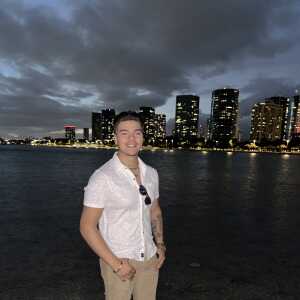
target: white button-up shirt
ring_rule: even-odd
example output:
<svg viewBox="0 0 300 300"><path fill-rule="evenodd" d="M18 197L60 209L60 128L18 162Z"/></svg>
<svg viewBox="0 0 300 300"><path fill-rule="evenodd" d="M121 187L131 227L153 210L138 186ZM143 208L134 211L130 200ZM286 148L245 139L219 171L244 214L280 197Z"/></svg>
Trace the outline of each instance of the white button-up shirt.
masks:
<svg viewBox="0 0 300 300"><path fill-rule="evenodd" d="M141 182L145 187L151 199L151 205L145 205L145 196L142 196L139 191L139 186L134 175L119 159L116 152L112 158L93 173L89 180L88 184L84 189L84 205L90 207L99 208L103 208L103 212L99 222L99 229L105 241L115 255L121 258L125 258L134 259L140 261L151 258L156 252L156 247L153 240L151 225L150 210L152 205L159 197L159 183L157 170L145 164L140 158L138 159L140 172Z"/></svg>

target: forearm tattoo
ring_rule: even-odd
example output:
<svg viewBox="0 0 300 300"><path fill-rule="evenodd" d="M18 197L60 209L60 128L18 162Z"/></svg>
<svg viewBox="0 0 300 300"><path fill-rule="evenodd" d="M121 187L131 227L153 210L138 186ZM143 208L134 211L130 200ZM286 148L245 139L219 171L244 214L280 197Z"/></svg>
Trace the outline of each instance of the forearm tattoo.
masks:
<svg viewBox="0 0 300 300"><path fill-rule="evenodd" d="M162 243L163 241L163 223L162 216L161 214L154 217L151 222L152 230L154 237L156 243Z"/></svg>

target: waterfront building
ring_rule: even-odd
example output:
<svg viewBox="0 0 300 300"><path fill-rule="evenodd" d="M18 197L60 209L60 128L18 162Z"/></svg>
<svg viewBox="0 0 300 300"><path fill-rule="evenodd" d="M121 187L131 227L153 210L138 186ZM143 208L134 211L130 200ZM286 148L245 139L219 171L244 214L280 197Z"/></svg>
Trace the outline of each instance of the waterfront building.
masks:
<svg viewBox="0 0 300 300"><path fill-rule="evenodd" d="M155 109L151 107L149 107L143 106L145 107L140 107L140 109L139 113L143 123L144 131L144 144L147 145L154 145L155 143L156 123L155 113Z"/></svg>
<svg viewBox="0 0 300 300"><path fill-rule="evenodd" d="M293 100L292 113L291 130L291 134L292 138L296 137L300 137L300 95L295 95Z"/></svg>
<svg viewBox="0 0 300 300"><path fill-rule="evenodd" d="M282 121L283 115L282 113L283 109L280 104L276 104L272 102L268 102L264 103L262 102L254 105L252 109L251 119L250 141L259 143L262 141L275 141L281 139L282 129L282 125L283 125Z"/></svg>
<svg viewBox="0 0 300 300"><path fill-rule="evenodd" d="M164 144L164 141L166 137L166 115L164 114L155 114L155 128L156 128L154 136L155 140L155 144L161 146Z"/></svg>
<svg viewBox="0 0 300 300"><path fill-rule="evenodd" d="M210 140L211 138L211 119L209 118L207 118L206 123L207 128L206 132L205 137L206 140Z"/></svg>
<svg viewBox="0 0 300 300"><path fill-rule="evenodd" d="M239 90L231 88L225 88L221 89L213 90L212 95L211 114L210 121L210 139L215 142L216 146L225 147L229 145L231 141L238 139L238 127L239 105L238 99L239 97Z"/></svg>
<svg viewBox="0 0 300 300"><path fill-rule="evenodd" d="M102 116L100 112L92 112L92 141L101 140L101 124Z"/></svg>
<svg viewBox="0 0 300 300"><path fill-rule="evenodd" d="M89 128L83 128L83 139L88 141L89 139Z"/></svg>
<svg viewBox="0 0 300 300"><path fill-rule="evenodd" d="M199 111L199 104L200 100L199 96L195 95L177 95L176 99L175 128L174 133L176 141L178 146L187 146L195 143L197 139L198 135Z"/></svg>
<svg viewBox="0 0 300 300"><path fill-rule="evenodd" d="M104 144L109 144L113 143L114 139L114 126L115 114L115 110L113 109L103 109L101 113L101 133L100 135L102 140Z"/></svg>
<svg viewBox="0 0 300 300"><path fill-rule="evenodd" d="M64 126L65 132L65 138L70 141L74 141L76 137L75 130L76 130L76 126L70 125L66 125Z"/></svg>
<svg viewBox="0 0 300 300"><path fill-rule="evenodd" d="M291 102L289 97L279 96L273 96L275 97L270 97L265 99L265 103L273 103L281 106L282 108L282 116L281 121L282 119L281 132L280 139L283 141L288 141L290 137L290 126L292 115L292 107Z"/></svg>

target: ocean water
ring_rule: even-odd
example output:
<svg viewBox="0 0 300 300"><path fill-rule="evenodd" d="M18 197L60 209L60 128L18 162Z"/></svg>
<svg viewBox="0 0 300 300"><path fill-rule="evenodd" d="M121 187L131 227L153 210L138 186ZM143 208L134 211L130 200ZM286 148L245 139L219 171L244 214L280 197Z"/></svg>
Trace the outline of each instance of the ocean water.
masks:
<svg viewBox="0 0 300 300"><path fill-rule="evenodd" d="M296 299L300 291L300 241L300 156L292 155L235 153L231 154L212 152L206 154L194 151L155 152L143 151L140 157L158 170L160 178L160 201L164 215L164 223L167 248L167 259L160 275L158 299ZM1 230L0 241L0 299L102 299L103 286L99 276L97 259L81 239L79 232L79 221L82 204L83 188L92 172L113 155L113 150L70 149L22 146L0 146L0 205L1 213L0 226Z"/></svg>

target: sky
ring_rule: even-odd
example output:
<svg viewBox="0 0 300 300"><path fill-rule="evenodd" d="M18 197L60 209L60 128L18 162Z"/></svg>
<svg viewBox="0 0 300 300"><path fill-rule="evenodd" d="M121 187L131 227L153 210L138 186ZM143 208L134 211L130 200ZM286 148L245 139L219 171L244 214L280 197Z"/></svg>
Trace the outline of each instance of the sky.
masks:
<svg viewBox="0 0 300 300"><path fill-rule="evenodd" d="M138 110L140 106L153 106L157 113L166 113L169 127L174 124L176 94L195 94L200 96L201 121L207 117L210 111L212 90L229 86L240 90L240 120L243 137L247 136L250 124L250 114L253 104L271 96L293 96L300 87L299 73L300 33L300 3L296 0L200 0L150 0L59 0L2 0L0 8L0 137L23 137L62 136L64 124L75 125L79 128L91 127L91 112L113 107L117 112L124 110Z"/></svg>

